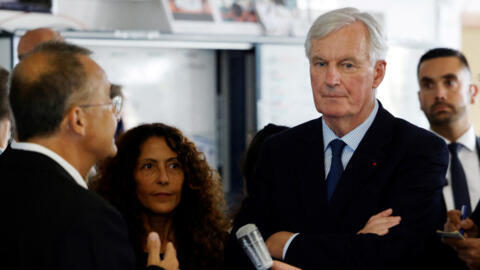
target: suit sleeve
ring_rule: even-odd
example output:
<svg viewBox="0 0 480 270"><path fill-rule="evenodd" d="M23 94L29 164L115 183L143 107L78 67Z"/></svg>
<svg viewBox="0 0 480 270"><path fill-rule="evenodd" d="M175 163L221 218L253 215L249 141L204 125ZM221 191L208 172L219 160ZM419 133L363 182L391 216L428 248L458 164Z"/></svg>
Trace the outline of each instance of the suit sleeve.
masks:
<svg viewBox="0 0 480 270"><path fill-rule="evenodd" d="M422 261L426 241L431 238L441 218L441 189L444 185L448 159L448 154L445 144L438 140L429 141L416 138L416 142L409 149L404 157L398 164L389 180L391 184L385 197L385 208L391 207L396 215L402 216L401 223L395 227L385 236L379 236L371 234L358 235L354 232L347 234L300 234L292 242L286 255L286 262L307 269L394 269L403 268L407 265L418 266Z"/></svg>
<svg viewBox="0 0 480 270"><path fill-rule="evenodd" d="M58 254L59 264L59 269L67 269L72 270L76 269L123 270L121 269L130 270L135 269L135 257L129 241L126 226L124 221L120 214L109 205L105 205L101 207L91 207L90 212L79 217L73 226L62 239L61 249Z"/></svg>

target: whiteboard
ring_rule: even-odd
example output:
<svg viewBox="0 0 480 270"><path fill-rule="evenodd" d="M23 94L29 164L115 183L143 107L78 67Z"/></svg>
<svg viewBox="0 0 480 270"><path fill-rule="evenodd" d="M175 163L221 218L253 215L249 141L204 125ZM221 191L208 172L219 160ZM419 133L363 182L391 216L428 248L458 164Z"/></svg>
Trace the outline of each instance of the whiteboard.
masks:
<svg viewBox="0 0 480 270"><path fill-rule="evenodd" d="M316 110L314 105L312 92L310 83L308 58L306 58L303 46L299 45L285 45L263 44L257 46L256 54L257 62L257 128L260 129L269 123L289 126L291 127L321 116Z"/></svg>

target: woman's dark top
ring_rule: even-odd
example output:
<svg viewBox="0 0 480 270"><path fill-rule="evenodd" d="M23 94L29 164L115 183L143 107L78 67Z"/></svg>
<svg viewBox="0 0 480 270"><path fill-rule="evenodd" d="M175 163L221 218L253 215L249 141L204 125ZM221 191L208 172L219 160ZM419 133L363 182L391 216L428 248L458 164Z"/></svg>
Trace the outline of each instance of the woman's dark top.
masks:
<svg viewBox="0 0 480 270"><path fill-rule="evenodd" d="M157 266L149 266L144 269L148 270L166 270L164 268Z"/></svg>

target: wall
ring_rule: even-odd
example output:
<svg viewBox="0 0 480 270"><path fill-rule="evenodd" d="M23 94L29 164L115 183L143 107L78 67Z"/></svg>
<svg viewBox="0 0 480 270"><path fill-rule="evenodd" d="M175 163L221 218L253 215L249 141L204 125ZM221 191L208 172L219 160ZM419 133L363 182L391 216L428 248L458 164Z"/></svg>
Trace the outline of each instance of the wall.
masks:
<svg viewBox="0 0 480 270"><path fill-rule="evenodd" d="M387 57L387 76L377 92L384 106L397 116L404 118L420 126L428 127L426 120L420 110L417 98L418 86L414 69L419 56L429 48L441 46L460 48L462 41L462 23L460 13L464 10L480 10L480 1L474 0L402 0L298 0L299 6L310 8L312 14L322 8L322 12L328 9L351 6L374 13L383 21L391 49ZM159 0L143 0L139 1L121 0L114 1L106 0L56 0L55 15L0 11L0 28L9 30L41 27L66 28L82 30L112 30L133 28L141 30L151 29L160 23L153 18L161 17L158 6ZM465 50L470 42L464 37ZM478 20L479 16L473 16L473 21ZM480 115L477 110L475 115ZM476 49L472 44L472 50ZM312 97L308 95L308 101Z"/></svg>
<svg viewBox="0 0 480 270"><path fill-rule="evenodd" d="M106 0L54 0L54 15L7 11L0 11L0 28L11 30L19 28L34 28L42 26L64 27L82 30L120 30L124 29L137 30L152 30L161 23L158 18L161 13L160 0L118 0L114 1ZM480 4L471 7L475 1L461 0L452 1L446 0L371 0L367 1L361 0L297 0L299 7L304 8L327 10L340 7L351 6L364 10L385 14L387 30L391 39L408 39L412 40L452 42L452 44L459 44L460 36L459 23L457 19L459 10L480 8Z"/></svg>
<svg viewBox="0 0 480 270"><path fill-rule="evenodd" d="M58 29L68 29L85 30L89 28L80 20L65 14L56 14L56 15L40 13L32 13L13 11L0 11L0 28L10 31L17 29L30 29L40 27L48 27Z"/></svg>
<svg viewBox="0 0 480 270"><path fill-rule="evenodd" d="M462 50L469 62L470 67L472 72L472 81L480 86L480 25L480 19L477 26L470 23L465 26L462 30ZM473 123L477 134L480 134L480 93L477 97L476 102L471 108L471 114ZM476 14L476 18L480 18L480 14Z"/></svg>

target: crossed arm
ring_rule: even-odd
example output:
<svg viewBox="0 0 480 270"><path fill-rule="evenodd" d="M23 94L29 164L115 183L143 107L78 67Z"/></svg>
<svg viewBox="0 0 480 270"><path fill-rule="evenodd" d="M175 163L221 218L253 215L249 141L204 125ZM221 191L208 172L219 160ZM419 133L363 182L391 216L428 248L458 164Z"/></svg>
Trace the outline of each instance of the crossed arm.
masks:
<svg viewBox="0 0 480 270"><path fill-rule="evenodd" d="M444 147L440 145L436 147L428 147L428 151L411 150L411 154L405 154L397 165L393 160L389 166L393 169L381 171L382 175L377 175L375 180L379 187L364 188L379 196L364 198L372 202L378 199L385 208L390 207L394 210L387 209L364 220L363 227L349 233L349 228L354 227L344 222L343 233L331 231L306 233L300 232L291 242L285 256L286 262L299 266L310 268L327 267L336 267L344 269L383 269L399 262L406 264L413 264L423 253L426 239L432 235L441 217L441 188L443 184L447 161ZM276 197L261 197L256 205L264 206L261 213L257 215L259 227L263 229L267 238L267 245L275 258L282 258L284 245L290 237L290 233L274 229L282 226L276 226L284 219L279 209L289 209L281 211L290 211L289 206L277 198L290 193L285 189L279 194L280 185L289 185L288 181L280 182L279 177L272 177L267 174L260 179L265 181L262 187L262 194L270 195L269 190L275 190ZM370 207L368 203L363 203L361 196L370 196L368 192L359 195L355 199L358 204L352 204L345 217L356 223L362 222L360 215L356 215L356 211L363 211L362 205ZM267 167L265 171L273 171ZM380 185L388 182L388 186ZM393 210L397 217L392 216ZM422 145L416 148L423 149Z"/></svg>
<svg viewBox="0 0 480 270"><path fill-rule="evenodd" d="M375 215L371 216L365 225L357 234L369 234L367 233L375 234L381 236L388 235L389 229L399 224L401 220L401 216L392 216L393 210L389 208ZM281 231L273 234L267 239L266 244L269 251L272 257L279 259L283 259L283 251L288 240L293 236L292 232Z"/></svg>

